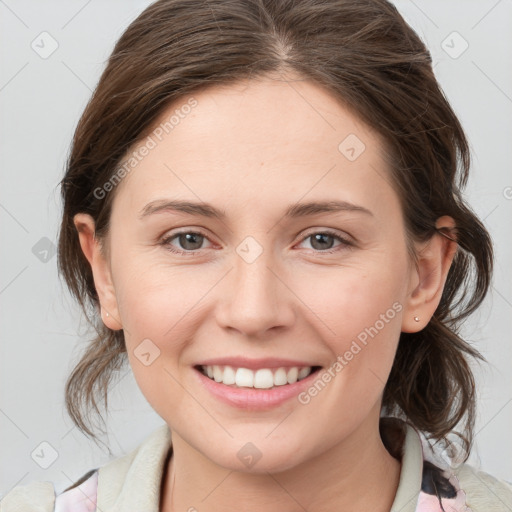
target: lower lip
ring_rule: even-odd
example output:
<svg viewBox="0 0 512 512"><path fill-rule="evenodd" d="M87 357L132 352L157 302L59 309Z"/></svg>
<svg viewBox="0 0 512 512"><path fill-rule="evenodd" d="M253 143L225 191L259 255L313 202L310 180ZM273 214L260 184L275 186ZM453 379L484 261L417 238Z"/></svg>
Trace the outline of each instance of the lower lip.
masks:
<svg viewBox="0 0 512 512"><path fill-rule="evenodd" d="M194 367L194 372L197 374L201 384L213 395L221 401L231 406L247 410L267 410L278 406L295 397L302 391L309 386L319 373L320 368L313 372L305 378L295 383L276 387L269 389L259 389L244 387L232 387L215 381L206 376L199 370Z"/></svg>

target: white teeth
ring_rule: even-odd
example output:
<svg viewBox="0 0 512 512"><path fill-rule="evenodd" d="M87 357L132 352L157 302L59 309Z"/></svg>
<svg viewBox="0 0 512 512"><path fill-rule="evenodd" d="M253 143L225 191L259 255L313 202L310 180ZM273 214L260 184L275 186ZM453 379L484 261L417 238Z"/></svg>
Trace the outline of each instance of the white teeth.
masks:
<svg viewBox="0 0 512 512"><path fill-rule="evenodd" d="M289 369L287 373L287 380L288 384L292 384L298 381L298 373L299 369L297 367L293 367Z"/></svg>
<svg viewBox="0 0 512 512"><path fill-rule="evenodd" d="M218 367L217 365L213 366L213 377L216 382L221 382L223 379L223 372L219 365Z"/></svg>
<svg viewBox="0 0 512 512"><path fill-rule="evenodd" d="M254 388L265 389L272 388L274 384L272 372L270 369L260 369L256 371L254 378Z"/></svg>
<svg viewBox="0 0 512 512"><path fill-rule="evenodd" d="M253 387L254 379L254 372L248 369L244 368L238 368L236 372L235 383L238 387Z"/></svg>
<svg viewBox="0 0 512 512"><path fill-rule="evenodd" d="M287 380L287 374L285 369L283 368L278 368L274 375L274 383L276 386L285 385L288 383Z"/></svg>
<svg viewBox="0 0 512 512"><path fill-rule="evenodd" d="M227 365L224 369L223 378L222 380L224 384L229 385L235 384L236 382L236 376L235 372L232 367L228 366Z"/></svg>
<svg viewBox="0 0 512 512"><path fill-rule="evenodd" d="M309 375L311 371L311 368L305 367L304 367L300 369L298 373L298 380L301 380Z"/></svg>
<svg viewBox="0 0 512 512"><path fill-rule="evenodd" d="M289 384L293 384L307 377L312 372L312 367L291 367L287 369L282 367L275 369L262 368L255 371L245 368L234 368L230 366L224 366L214 365L212 366L203 366L202 370L209 378L217 382L221 382L226 385L235 385L238 387L245 387L261 389L268 389Z"/></svg>

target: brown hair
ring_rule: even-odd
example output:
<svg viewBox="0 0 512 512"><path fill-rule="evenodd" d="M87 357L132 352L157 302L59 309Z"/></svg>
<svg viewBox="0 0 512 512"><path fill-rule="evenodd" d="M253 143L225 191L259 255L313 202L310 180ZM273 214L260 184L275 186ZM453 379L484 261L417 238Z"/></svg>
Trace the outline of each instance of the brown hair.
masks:
<svg viewBox="0 0 512 512"><path fill-rule="evenodd" d="M382 404L390 414L401 415L428 436L441 441L463 421L461 436L467 460L472 443L475 409L475 384L468 360L484 358L458 334L460 323L482 303L490 285L494 253L488 232L462 198L461 191L466 184L470 163L469 148L463 129L434 77L430 52L393 5L384 0L212 0L205 3L194 0L159 0L148 7L123 33L77 126L61 187L64 207L58 247L59 269L96 332L66 383L66 406L73 421L86 435L95 438L87 413L93 408L101 418L97 395L101 392L107 408L107 391L115 370L119 370L127 360L123 332L107 330L98 315L99 305L90 266L81 250L72 217L79 212L89 213L96 222L96 238L103 242L108 232L114 190L101 199L93 192L111 179L124 154L145 136L164 110L172 103L206 87L286 72L316 82L345 104L384 138L394 181L405 217L408 240L427 240L436 232L435 221L442 215L452 216L457 224L451 235L459 242L438 308L427 326L418 333L402 333Z"/></svg>

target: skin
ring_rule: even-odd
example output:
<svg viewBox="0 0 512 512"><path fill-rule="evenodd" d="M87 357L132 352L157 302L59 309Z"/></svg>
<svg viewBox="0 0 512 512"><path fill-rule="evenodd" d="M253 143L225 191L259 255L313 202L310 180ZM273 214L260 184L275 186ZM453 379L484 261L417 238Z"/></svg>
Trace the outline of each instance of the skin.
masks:
<svg viewBox="0 0 512 512"><path fill-rule="evenodd" d="M124 329L129 361L142 394L171 428L174 452L163 477L160 511L196 509L200 511L296 511L302 507L310 512L327 510L390 511L398 484L401 464L386 451L378 431L382 395L401 333L423 330L437 307L457 244L439 235L415 247L419 263L415 266L408 255L401 207L382 154L382 138L325 90L311 82L258 79L204 90L193 96L199 104L123 179L116 190L105 256L94 238L94 220L85 213L74 217L82 248L91 265L105 323L111 329ZM328 368L363 330L372 325L397 301L402 308L323 390L305 406L294 399L267 411L246 411L220 402L199 385L193 365L207 358L229 356L297 358ZM138 219L139 212L150 201L164 198L207 202L227 213L224 220L169 211ZM289 220L283 214L290 204L315 200L344 200L367 208L373 215L355 211L316 214ZM337 148L349 134L355 134L367 147L355 161L348 160ZM235 250L248 235L256 239L263 251L252 263L245 261ZM141 363L133 351L148 337L161 353L148 367ZM236 454L249 441L263 454L256 464L248 469ZM182 230L203 232L193 249L176 236L165 246L158 242ZM310 235L328 229L353 242L351 246L328 236L320 247ZM453 219L445 216L437 220L437 227L453 227ZM186 102L186 98L163 113L162 120ZM168 245L197 255L171 253ZM327 255L321 248L336 250Z"/></svg>

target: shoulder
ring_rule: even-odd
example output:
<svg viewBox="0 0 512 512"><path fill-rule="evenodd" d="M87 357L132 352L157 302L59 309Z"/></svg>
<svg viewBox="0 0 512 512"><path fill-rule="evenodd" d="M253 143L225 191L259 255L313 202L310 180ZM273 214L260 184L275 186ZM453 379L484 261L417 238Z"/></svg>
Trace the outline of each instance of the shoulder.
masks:
<svg viewBox="0 0 512 512"><path fill-rule="evenodd" d="M54 484L46 481L35 481L23 486L18 486L11 490L0 502L0 512L67 512L71 510L78 512L92 512L96 511L96 502L98 479L98 470L94 469L89 471L73 484L62 492L56 495Z"/></svg>
<svg viewBox="0 0 512 512"><path fill-rule="evenodd" d="M56 494L54 483L46 481L35 481L25 485L16 486L0 500L0 512L87 512L92 512L106 509L120 497L132 500L135 496L147 494L147 484L161 477L163 461L170 445L170 433L167 425L163 425L146 438L139 446L129 453L113 460L101 467L89 471L61 493ZM153 501L157 500L158 496L149 495L149 499Z"/></svg>
<svg viewBox="0 0 512 512"><path fill-rule="evenodd" d="M51 482L43 481L36 481L29 484L16 487L3 497L0 503L0 512L53 512L55 501L55 493L54 486Z"/></svg>
<svg viewBox="0 0 512 512"><path fill-rule="evenodd" d="M512 483L499 479L468 464L463 464L453 471L460 484L460 487L466 495L466 502L473 512L478 512L482 511L489 512L497 511L512 510Z"/></svg>
<svg viewBox="0 0 512 512"><path fill-rule="evenodd" d="M381 419L381 434L386 447L395 458L399 454L402 461L402 466L399 486L392 510L404 512L440 512L444 511L463 512L497 512L512 511L512 483L495 477L469 464L458 464L445 452L441 453L435 452L429 442L410 424L399 420L386 418L386 422ZM417 493L417 503L412 503L411 497Z"/></svg>
<svg viewBox="0 0 512 512"><path fill-rule="evenodd" d="M159 505L160 487L167 461L172 452L171 437L169 427L164 424L143 441L135 450L121 458L112 461L99 469L99 481L97 499L98 510L109 510L115 506L119 510L157 510Z"/></svg>

